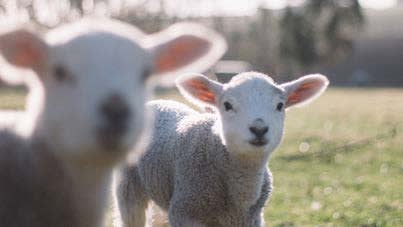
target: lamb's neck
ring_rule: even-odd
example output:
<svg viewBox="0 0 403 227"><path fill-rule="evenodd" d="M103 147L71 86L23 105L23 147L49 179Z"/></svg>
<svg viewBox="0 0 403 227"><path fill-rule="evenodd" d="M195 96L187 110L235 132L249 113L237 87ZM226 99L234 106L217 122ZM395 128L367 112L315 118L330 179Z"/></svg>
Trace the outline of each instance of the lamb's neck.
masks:
<svg viewBox="0 0 403 227"><path fill-rule="evenodd" d="M267 161L267 157L264 155L257 155L240 154L236 155L230 155L229 160L227 171L228 186L229 194L231 198L233 203L237 204L237 207L242 208L248 208L254 204L257 200L260 194L262 186L264 174L266 170Z"/></svg>
<svg viewBox="0 0 403 227"><path fill-rule="evenodd" d="M74 191L73 194L77 208L78 219L81 221L80 226L102 226L102 222L103 220L109 192L109 187L111 183L112 166L104 167L95 166L90 164L69 162L66 165L68 173L71 174L72 187Z"/></svg>
<svg viewBox="0 0 403 227"><path fill-rule="evenodd" d="M72 215L67 215L75 218L76 227L92 227L102 226L108 195L113 165L98 165L90 161L81 161L65 159L59 156L62 151L55 152L55 148L50 147L44 140L34 136L31 141L37 156L38 165L42 168L38 170L44 182L49 182L44 187L57 188L61 195L56 194L52 196L58 197L64 194L68 200L66 206L71 206L72 209L67 209Z"/></svg>

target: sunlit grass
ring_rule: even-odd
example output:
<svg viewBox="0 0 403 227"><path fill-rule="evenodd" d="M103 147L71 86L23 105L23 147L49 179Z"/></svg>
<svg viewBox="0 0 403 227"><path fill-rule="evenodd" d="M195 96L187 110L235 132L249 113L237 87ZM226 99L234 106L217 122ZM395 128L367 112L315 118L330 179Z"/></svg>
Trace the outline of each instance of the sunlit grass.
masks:
<svg viewBox="0 0 403 227"><path fill-rule="evenodd" d="M275 186L271 201L267 206L265 213L268 226L311 226L315 225L328 226L403 226L403 220L403 113L403 90L368 90L332 89L316 102L305 108L290 110L287 117L285 138L282 145L275 153L269 165L272 169L275 181Z"/></svg>
<svg viewBox="0 0 403 227"><path fill-rule="evenodd" d="M274 154L270 161L270 166L274 176L274 190L270 201L265 210L265 218L268 226L403 226L403 90L393 89L329 89L320 99L306 107L289 110L287 114L285 139L280 147ZM16 93L10 90L0 90L0 108L21 108L23 104L23 94L22 90ZM159 98L167 97L181 99L177 93L160 93Z"/></svg>

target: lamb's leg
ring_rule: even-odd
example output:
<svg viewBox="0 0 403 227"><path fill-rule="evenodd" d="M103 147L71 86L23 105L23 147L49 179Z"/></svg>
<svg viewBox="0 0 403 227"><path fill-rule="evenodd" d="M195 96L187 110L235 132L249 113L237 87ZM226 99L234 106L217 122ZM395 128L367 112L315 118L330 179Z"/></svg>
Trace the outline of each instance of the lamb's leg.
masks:
<svg viewBox="0 0 403 227"><path fill-rule="evenodd" d="M157 205L153 202L151 202L147 211L147 227L169 227L168 216L166 211L162 209Z"/></svg>
<svg viewBox="0 0 403 227"><path fill-rule="evenodd" d="M262 188L260 196L255 205L251 207L252 225L252 226L257 227L261 227L265 226L265 222L263 216L263 209L269 197L272 190L272 176L270 170L267 169L264 174Z"/></svg>
<svg viewBox="0 0 403 227"><path fill-rule="evenodd" d="M116 174L115 179L115 207L116 217L115 226L130 227L144 227L146 222L146 211L149 199L141 183L140 176L139 176L137 167L133 166L128 166L123 168L120 172Z"/></svg>

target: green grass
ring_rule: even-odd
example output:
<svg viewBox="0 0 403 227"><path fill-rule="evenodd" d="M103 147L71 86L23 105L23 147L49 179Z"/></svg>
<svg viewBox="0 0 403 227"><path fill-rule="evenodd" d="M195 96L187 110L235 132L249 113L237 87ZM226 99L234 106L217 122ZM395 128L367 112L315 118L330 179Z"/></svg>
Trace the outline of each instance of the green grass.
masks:
<svg viewBox="0 0 403 227"><path fill-rule="evenodd" d="M270 226L403 226L403 90L362 90L336 89L328 92L316 102L305 108L290 110L287 117L285 138L282 145L275 153L269 165L274 175L274 191L270 202L265 211L265 217Z"/></svg>
<svg viewBox="0 0 403 227"><path fill-rule="evenodd" d="M265 218L268 226L399 226L403 226L403 90L393 89L331 89L319 99L307 107L289 110L287 114L285 138L281 146L274 154L269 164L274 176L274 191L270 201L265 208ZM0 91L0 108L22 108L23 92ZM170 98L181 99L178 94L169 93ZM165 93L158 96L164 98Z"/></svg>

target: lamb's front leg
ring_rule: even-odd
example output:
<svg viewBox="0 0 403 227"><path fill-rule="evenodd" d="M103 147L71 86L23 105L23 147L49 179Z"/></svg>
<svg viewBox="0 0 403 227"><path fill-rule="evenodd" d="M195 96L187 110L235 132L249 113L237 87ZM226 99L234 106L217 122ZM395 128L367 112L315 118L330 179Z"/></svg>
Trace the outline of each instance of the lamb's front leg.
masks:
<svg viewBox="0 0 403 227"><path fill-rule="evenodd" d="M258 213L253 217L252 224L253 227L263 227L265 226L265 222L263 213L261 212L259 213Z"/></svg>
<svg viewBox="0 0 403 227"><path fill-rule="evenodd" d="M251 207L250 212L252 220L252 226L255 227L264 227L265 223L263 215L263 209L265 205L266 202L270 196L272 189L272 177L271 173L269 169L268 168L265 172L260 196L255 205Z"/></svg>
<svg viewBox="0 0 403 227"><path fill-rule="evenodd" d="M146 211L149 199L141 182L140 177L138 173L138 168L135 166L128 165L123 168L119 170L115 173L114 186L114 199L115 205L114 209L115 215L115 226L120 227L144 227L146 223Z"/></svg>

